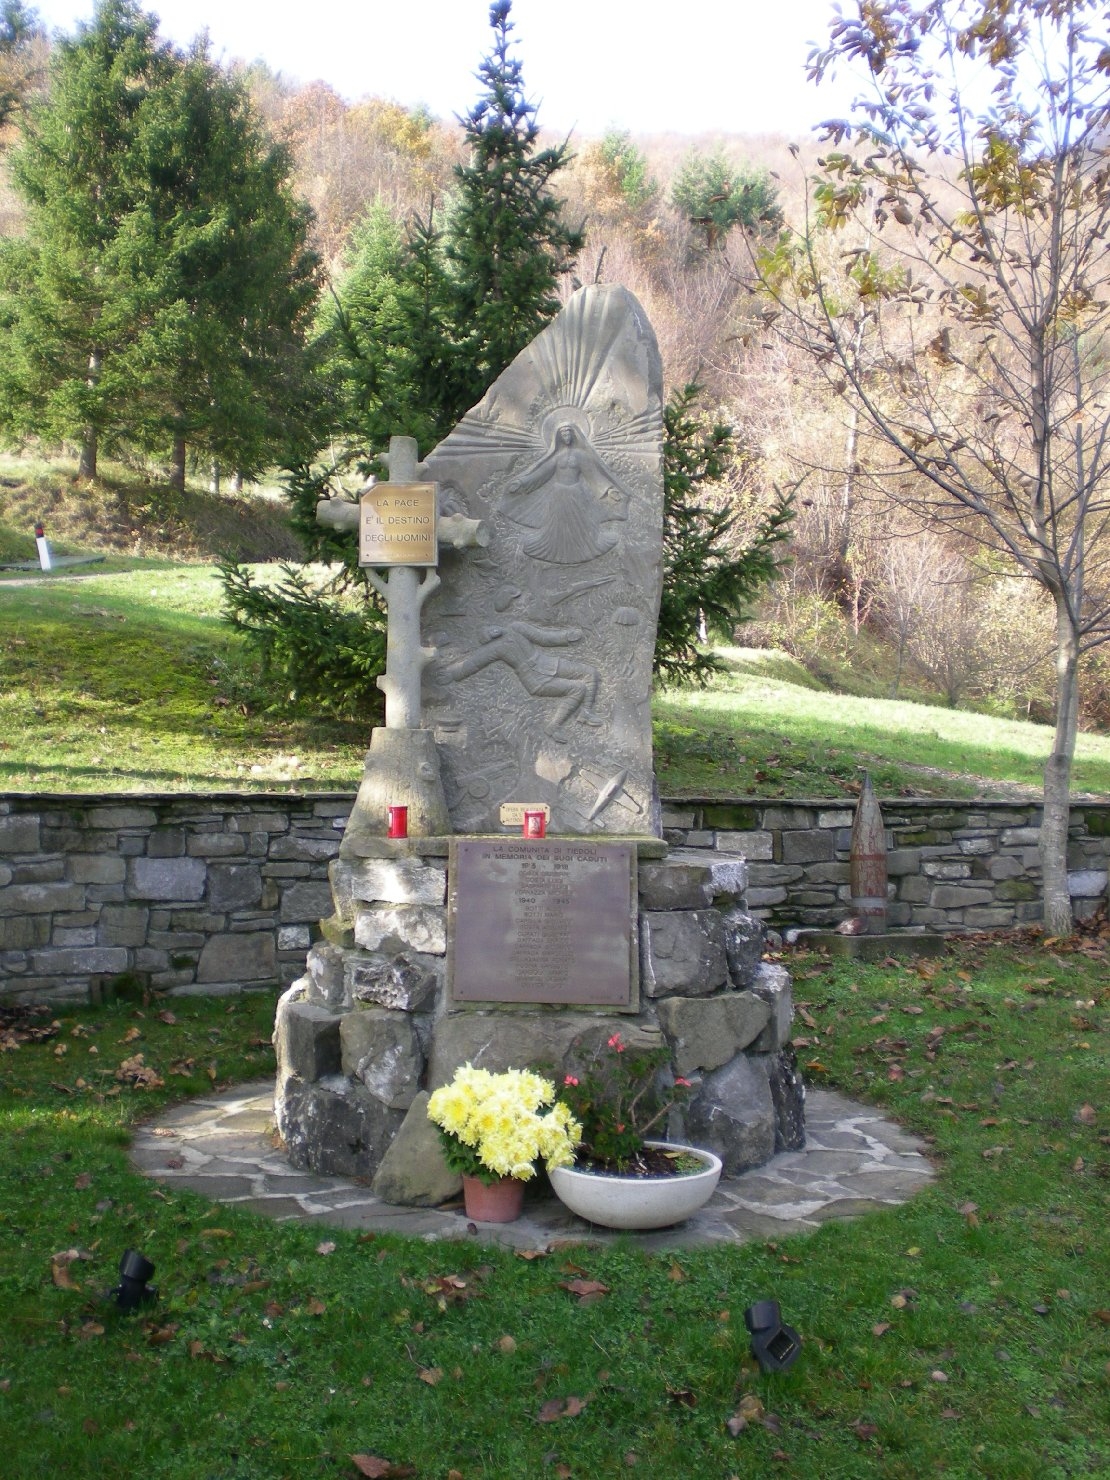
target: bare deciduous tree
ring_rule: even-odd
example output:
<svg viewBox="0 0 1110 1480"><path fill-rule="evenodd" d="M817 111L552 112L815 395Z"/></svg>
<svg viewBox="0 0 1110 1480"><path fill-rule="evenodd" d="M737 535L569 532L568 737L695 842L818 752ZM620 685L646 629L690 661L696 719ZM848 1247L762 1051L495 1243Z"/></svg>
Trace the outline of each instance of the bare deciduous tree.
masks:
<svg viewBox="0 0 1110 1480"><path fill-rule="evenodd" d="M1106 235L1110 222L1110 59L1104 7L1091 0L859 0L834 21L830 46L810 59L815 78L841 63L865 63L872 85L852 120L829 125L823 175L814 193L818 218L779 246L766 263L766 278L784 310L779 328L807 344L861 412L861 433L888 449L893 491L914 500L927 515L1001 552L1051 596L1056 614L1056 730L1046 769L1041 844L1045 923L1057 934L1073 928L1066 867L1070 776L1076 738L1080 658L1110 637L1110 318ZM857 313L845 313L818 249L818 237L862 217L879 235L874 249L852 251L856 283L902 312L875 316L866 368L856 352Z"/></svg>

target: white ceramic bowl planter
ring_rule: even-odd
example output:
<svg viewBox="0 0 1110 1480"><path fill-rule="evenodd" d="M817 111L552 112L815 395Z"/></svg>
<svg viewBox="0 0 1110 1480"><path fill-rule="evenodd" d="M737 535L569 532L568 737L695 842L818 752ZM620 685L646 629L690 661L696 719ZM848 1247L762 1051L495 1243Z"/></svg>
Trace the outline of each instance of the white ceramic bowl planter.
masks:
<svg viewBox="0 0 1110 1480"><path fill-rule="evenodd" d="M552 1188L567 1208L587 1221L609 1228L639 1230L666 1227L684 1220L705 1204L712 1195L721 1176L722 1162L715 1154L693 1147L672 1143L648 1141L647 1145L685 1154L704 1162L704 1171L651 1177L610 1175L571 1167L556 1168L548 1172Z"/></svg>

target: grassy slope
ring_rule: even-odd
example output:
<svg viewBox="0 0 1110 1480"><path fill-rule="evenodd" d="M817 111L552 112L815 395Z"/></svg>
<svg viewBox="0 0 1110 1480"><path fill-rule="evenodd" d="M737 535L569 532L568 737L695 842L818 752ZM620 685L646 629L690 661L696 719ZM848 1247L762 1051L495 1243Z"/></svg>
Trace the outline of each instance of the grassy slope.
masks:
<svg viewBox="0 0 1110 1480"><path fill-rule="evenodd" d="M117 465L104 462L104 477L93 483L75 481L72 463L0 454L0 563L37 559L33 528L40 519L56 554L102 554L108 557L156 557L170 552L176 559L226 557L246 560L300 559L300 545L288 528L285 510L276 489L215 498L192 484L183 495Z"/></svg>
<svg viewBox="0 0 1110 1480"><path fill-rule="evenodd" d="M28 586L0 585L0 785L15 790L165 790L275 784L306 775L322 786L351 786L359 773L365 738L356 726L320 725L258 713L238 698L241 643L221 621L219 584L210 567L176 566L66 579Z"/></svg>
<svg viewBox="0 0 1110 1480"><path fill-rule="evenodd" d="M931 1141L939 1180L907 1205L797 1239L644 1258L632 1240L608 1251L562 1246L528 1260L465 1240L452 1246L265 1220L188 1194L166 1193L126 1168L127 1129L165 1100L270 1071L271 1000L174 1001L169 1022L158 1003L65 1012L48 1039L0 1053L0 1389L5 1473L19 1478L116 1474L230 1480L355 1476L351 1454L387 1456L396 1475L533 1480L540 1476L724 1477L758 1474L918 1480L925 1475L1033 1480L1110 1474L1105 1412L1110 1382L1107 1299L1105 1058L1105 943L1091 940L1065 952L1030 940L1017 949L967 941L919 969L788 958L804 1013L796 1043L809 1078L877 1102ZM753 1299L775 1297L805 1343L800 1363L785 1377L762 1377L751 1363L742 1312ZM124 1248L137 1247L155 1261L159 1304L137 1317L120 1317L102 1299ZM136 1088L120 1065L139 1051L166 1085ZM581 1303L565 1284L584 1277L605 1287ZM734 1438L726 1424L737 1413L749 1419ZM81 1253L55 1276L61 1250Z"/></svg>
<svg viewBox="0 0 1110 1480"><path fill-rule="evenodd" d="M656 704L656 746L665 795L729 789L757 795L835 795L857 784L861 767L871 770L877 789L886 794L970 796L996 794L1000 783L1038 787L1052 740L1052 728L936 706L820 692L806 671L783 655L725 648L726 671L702 692L666 693ZM1077 746L1073 790L1098 794L1110 793L1110 738L1081 734Z"/></svg>
<svg viewBox="0 0 1110 1480"><path fill-rule="evenodd" d="M143 790L299 784L343 788L356 784L367 737L364 726L311 723L279 712L262 712L250 696L240 639L220 619L220 587L210 566L164 563L115 572L56 577L30 585L0 580L0 790ZM728 670L705 691L667 692L655 703L657 763L663 795L841 795L857 787L860 765L867 765L883 795L988 795L1003 782L1035 786L1052 737L1049 728L920 705L830 694L814 689L812 679L782 655L726 650ZM1079 792L1110 794L1110 738L1080 736L1074 785Z"/></svg>

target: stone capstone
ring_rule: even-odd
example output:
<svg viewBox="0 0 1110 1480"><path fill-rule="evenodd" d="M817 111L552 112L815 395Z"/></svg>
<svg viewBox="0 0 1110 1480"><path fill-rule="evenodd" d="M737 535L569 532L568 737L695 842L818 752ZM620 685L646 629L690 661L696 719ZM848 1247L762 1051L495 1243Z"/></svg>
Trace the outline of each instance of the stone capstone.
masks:
<svg viewBox="0 0 1110 1480"><path fill-rule="evenodd" d="M744 860L707 856L703 850L673 850L666 859L656 863L642 863L639 868L638 889L641 909L652 910L705 909L719 899L734 899L742 896L747 884L747 870Z"/></svg>
<svg viewBox="0 0 1110 1480"><path fill-rule="evenodd" d="M659 1002L657 1009L660 1025L671 1047L675 1073L683 1076L698 1071L711 1071L721 1067L753 1042L767 1025L771 1015L771 1007L752 992L733 992L706 998L669 997Z"/></svg>
<svg viewBox="0 0 1110 1480"><path fill-rule="evenodd" d="M340 1020L341 1069L344 1074L362 1083L368 1092L391 1109L407 1110L416 1095L424 1065L424 1058L411 1016L384 1008L369 1008L347 1013Z"/></svg>
<svg viewBox="0 0 1110 1480"><path fill-rule="evenodd" d="M766 1163L774 1153L776 1134L775 1108L766 1070L759 1067L757 1059L741 1053L726 1065L705 1076L699 1092L685 1110L685 1137L690 1143L715 1152L722 1159L724 1176L731 1176Z"/></svg>
<svg viewBox="0 0 1110 1480"><path fill-rule="evenodd" d="M386 958L379 956L351 953L346 962L346 992L352 1001L403 1011L420 1011L430 1008L434 1003L444 972L443 958L416 953L400 954Z"/></svg>
<svg viewBox="0 0 1110 1480"><path fill-rule="evenodd" d="M405 857L376 857L334 860L329 866L329 875L336 912L342 919L353 920L359 903L420 904L442 906L446 899L446 869L409 855Z"/></svg>
<svg viewBox="0 0 1110 1480"><path fill-rule="evenodd" d="M372 1193L389 1204L423 1207L436 1206L458 1195L462 1186L461 1177L449 1169L443 1154L438 1130L427 1118L428 1092L419 1092L413 1101L397 1134L382 1160L372 1184Z"/></svg>
<svg viewBox="0 0 1110 1480"><path fill-rule="evenodd" d="M725 926L721 914L716 910L672 911L643 911L640 916L641 961L641 983L647 996L655 998L673 995L708 995L724 985L728 977L725 947Z"/></svg>
<svg viewBox="0 0 1110 1480"><path fill-rule="evenodd" d="M304 999L306 979L301 977L279 1000L275 1020L274 1041L279 1080L293 1076L308 1084L339 1072L341 1067L340 1018L323 1007Z"/></svg>
<svg viewBox="0 0 1110 1480"><path fill-rule="evenodd" d="M370 950L389 949L397 952L406 948L419 952L441 955L446 954L446 912L444 908L422 905L358 907L355 918L355 940L358 945Z"/></svg>
<svg viewBox="0 0 1110 1480"><path fill-rule="evenodd" d="M751 986L758 972L765 945L766 927L759 918L742 909L734 909L723 912L724 928L724 943L729 976L736 987L743 988Z"/></svg>
<svg viewBox="0 0 1110 1480"><path fill-rule="evenodd" d="M298 1077L279 1078L275 1098L275 1114L277 1126L292 1165L323 1174L371 1178L404 1120L404 1111L390 1109L354 1081L336 1075L307 1087Z"/></svg>

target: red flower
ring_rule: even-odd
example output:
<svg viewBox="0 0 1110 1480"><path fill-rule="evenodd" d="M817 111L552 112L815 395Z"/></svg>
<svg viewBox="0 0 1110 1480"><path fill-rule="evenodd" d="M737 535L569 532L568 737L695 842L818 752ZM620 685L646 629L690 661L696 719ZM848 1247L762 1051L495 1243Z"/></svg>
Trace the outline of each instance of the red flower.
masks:
<svg viewBox="0 0 1110 1480"><path fill-rule="evenodd" d="M575 1077L569 1074L564 1077L564 1085L569 1086L578 1086L579 1080Z"/></svg>
<svg viewBox="0 0 1110 1480"><path fill-rule="evenodd" d="M683 1077L675 1077L674 1082L675 1086L691 1087L691 1081Z"/></svg>
<svg viewBox="0 0 1110 1480"><path fill-rule="evenodd" d="M626 1045L624 1045L620 1037L619 1033L615 1033L608 1039L608 1046L614 1049L618 1054L625 1050Z"/></svg>

